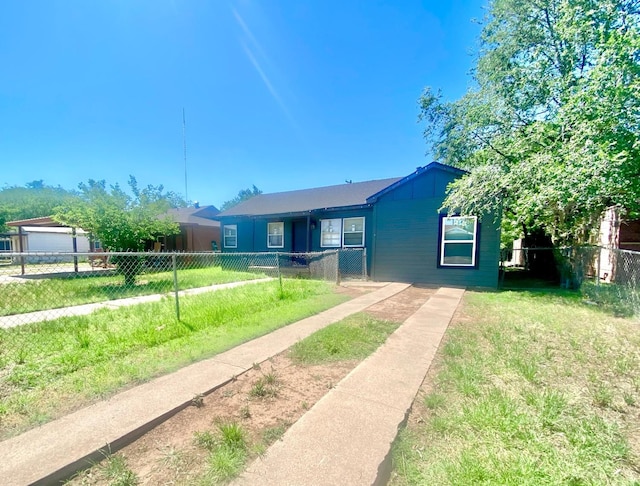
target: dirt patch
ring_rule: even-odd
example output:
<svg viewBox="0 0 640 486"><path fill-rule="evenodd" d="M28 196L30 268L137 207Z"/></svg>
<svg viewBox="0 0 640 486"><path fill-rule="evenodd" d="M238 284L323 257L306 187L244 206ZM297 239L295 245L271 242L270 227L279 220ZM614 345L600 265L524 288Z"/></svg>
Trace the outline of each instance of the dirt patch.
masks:
<svg viewBox="0 0 640 486"><path fill-rule="evenodd" d="M138 479L140 484L194 484L206 471L208 451L194 444L195 433L215 430L219 422L232 421L241 425L247 432L251 443L259 448L252 453L257 454L275 440L357 365L358 361L346 361L314 366L300 366L293 363L287 351L270 359L241 375L234 381L218 389L206 397L197 398L192 406L174 416L119 452ZM370 307L367 312L379 319L402 322L428 300L434 289L411 287L391 298ZM97 466L82 473L67 484L82 484L103 485L110 484L103 471L104 466ZM267 376L275 377L277 382L275 395L259 397L252 393L258 381ZM337 288L339 292L354 296L373 290L349 286Z"/></svg>

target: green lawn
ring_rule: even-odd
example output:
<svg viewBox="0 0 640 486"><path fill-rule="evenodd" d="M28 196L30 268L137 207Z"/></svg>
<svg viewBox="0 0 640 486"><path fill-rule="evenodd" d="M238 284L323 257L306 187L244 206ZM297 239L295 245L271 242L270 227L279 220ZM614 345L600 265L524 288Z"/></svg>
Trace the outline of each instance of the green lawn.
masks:
<svg viewBox="0 0 640 486"><path fill-rule="evenodd" d="M136 285L124 285L124 277L111 272L105 274L95 273L81 273L67 277L51 277L30 279L23 283L11 283L1 285L3 297L0 301L0 315L9 315L123 298L142 295L173 292L174 288L173 272L143 273L138 276ZM231 271L212 266L211 267L177 271L179 290L265 277L265 275L246 272Z"/></svg>
<svg viewBox="0 0 640 486"><path fill-rule="evenodd" d="M506 291L497 293L467 292L464 301L464 312L449 329L423 391L416 400L411 418L394 449L394 472L391 485L561 485L640 484L640 336L638 320L615 317L583 299L579 293L555 291Z"/></svg>
<svg viewBox="0 0 640 486"><path fill-rule="evenodd" d="M335 294L331 285L320 281L284 279L282 290L277 281L263 283L181 298L181 321L176 320L173 299L112 310L102 309L88 316L69 317L0 331L0 439L36 423L43 422L120 388L174 370L191 362L208 357L292 322L317 313L346 300L345 296Z"/></svg>

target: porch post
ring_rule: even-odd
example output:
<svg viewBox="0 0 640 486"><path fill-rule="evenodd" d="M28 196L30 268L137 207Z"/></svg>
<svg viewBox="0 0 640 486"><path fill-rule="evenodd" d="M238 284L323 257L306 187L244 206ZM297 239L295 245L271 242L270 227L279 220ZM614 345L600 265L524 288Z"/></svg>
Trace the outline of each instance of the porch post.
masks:
<svg viewBox="0 0 640 486"><path fill-rule="evenodd" d="M309 253L310 251L310 244L311 236L310 221L311 219L310 214L310 212L307 216L307 222L306 220L307 225L306 232L306 252Z"/></svg>

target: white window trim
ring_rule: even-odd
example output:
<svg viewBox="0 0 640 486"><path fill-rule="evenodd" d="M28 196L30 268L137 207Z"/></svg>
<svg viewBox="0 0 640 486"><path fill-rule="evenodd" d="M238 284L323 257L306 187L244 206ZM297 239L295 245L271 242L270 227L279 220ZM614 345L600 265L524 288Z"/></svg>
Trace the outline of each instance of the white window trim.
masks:
<svg viewBox="0 0 640 486"><path fill-rule="evenodd" d="M321 229L320 238L320 246L323 248L341 248L341 243L333 245L325 245L323 236L325 232L323 229L324 222L339 222L339 227L336 232L340 234L340 242L342 242L342 218L330 218L326 219L320 219L320 231Z"/></svg>
<svg viewBox="0 0 640 486"><path fill-rule="evenodd" d="M224 225L223 230L223 239L224 247L227 248L237 248L238 238L237 231L237 227L236 223L231 225ZM235 234L235 245L228 245L227 242L227 237L226 232L227 228L232 229L234 230ZM233 236L228 236L231 237Z"/></svg>
<svg viewBox="0 0 640 486"><path fill-rule="evenodd" d="M440 219L441 229L440 260L440 266L447 267L475 267L476 263L476 257L478 233L478 222L476 216L452 216L450 217L444 217ZM470 218L474 220L474 236L472 240L445 240L445 223L447 219L456 219L458 218ZM471 258L472 260L470 264L462 264L458 263L454 264L450 263L444 263L445 246L452 244L472 244L472 251Z"/></svg>
<svg viewBox="0 0 640 486"><path fill-rule="evenodd" d="M278 222L269 222L267 225L267 248L284 248L284 222L280 221ZM282 243L279 245L271 245L270 243L271 229L272 225L279 225L280 229L281 229L281 233L274 233L273 235L281 236Z"/></svg>
<svg viewBox="0 0 640 486"><path fill-rule="evenodd" d="M357 248L365 246L365 217L352 217L348 218L344 218L342 222L342 246L346 248ZM354 245L349 245L345 244L345 237L346 233L351 234L361 233L362 235L361 243ZM347 220L353 220L358 219L362 220L362 231L347 231L347 226L345 222Z"/></svg>

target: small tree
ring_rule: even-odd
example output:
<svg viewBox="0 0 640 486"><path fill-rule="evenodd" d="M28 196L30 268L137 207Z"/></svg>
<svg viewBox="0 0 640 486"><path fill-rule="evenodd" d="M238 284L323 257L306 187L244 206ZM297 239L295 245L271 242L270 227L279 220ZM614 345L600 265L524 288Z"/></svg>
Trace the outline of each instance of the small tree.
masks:
<svg viewBox="0 0 640 486"><path fill-rule="evenodd" d="M181 202L174 192L163 193L163 186L148 186L140 191L135 177L131 176L128 182L132 195L127 194L118 185L107 187L105 181L89 180L87 184L83 183L79 184L80 195L77 201L73 201L58 208L54 215L54 219L64 224L84 229L100 240L104 247L112 251L123 251L140 252L145 250L146 242L160 236L179 233L179 225L167 217L161 217L171 207ZM124 276L126 285L134 285L136 278L140 271L145 259L137 256L118 256L115 260L119 270Z"/></svg>

